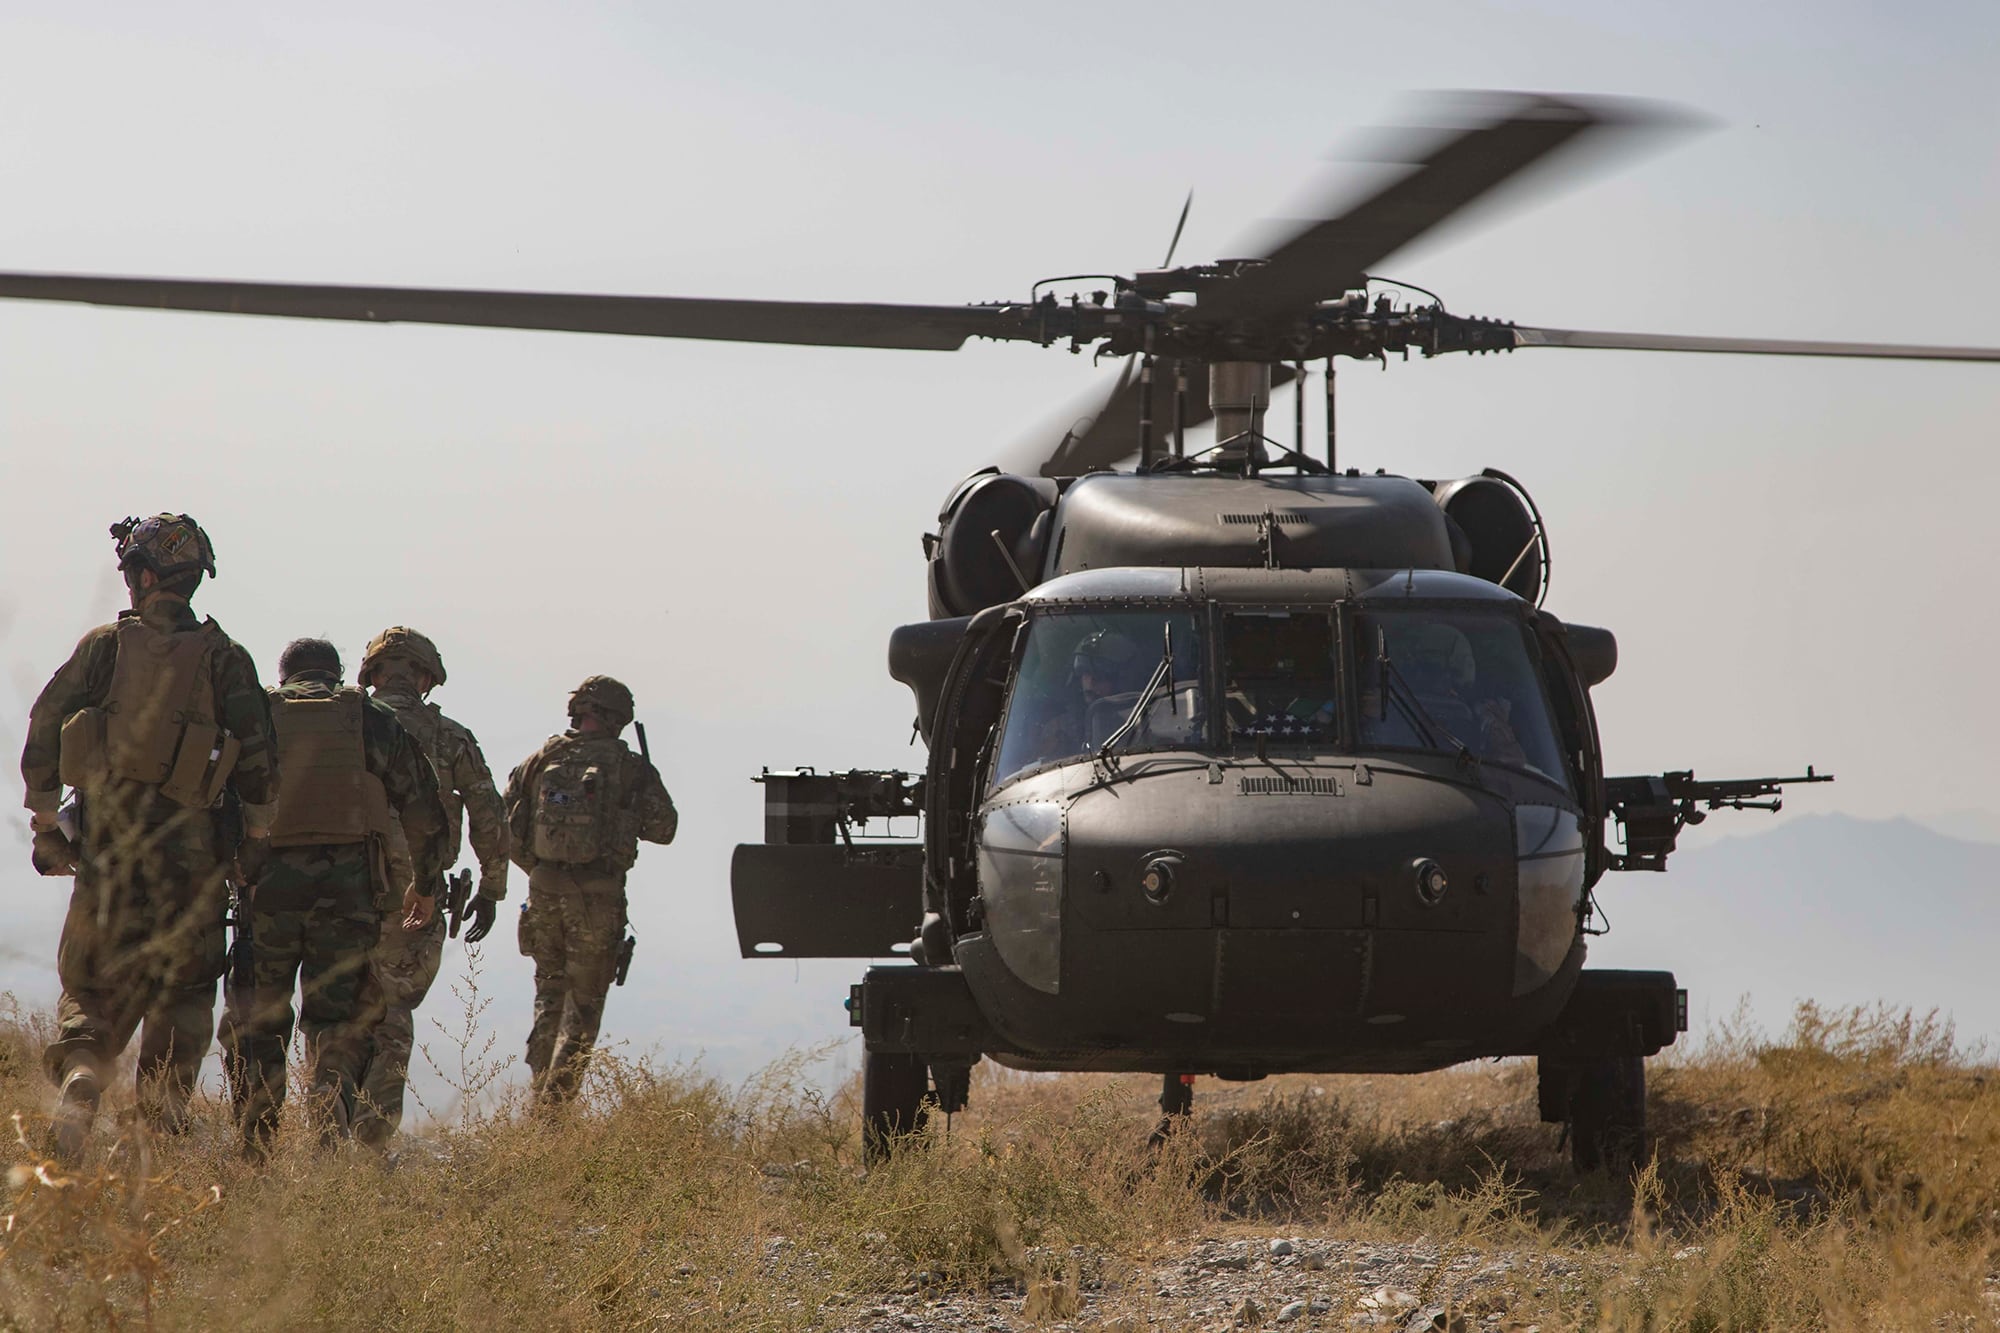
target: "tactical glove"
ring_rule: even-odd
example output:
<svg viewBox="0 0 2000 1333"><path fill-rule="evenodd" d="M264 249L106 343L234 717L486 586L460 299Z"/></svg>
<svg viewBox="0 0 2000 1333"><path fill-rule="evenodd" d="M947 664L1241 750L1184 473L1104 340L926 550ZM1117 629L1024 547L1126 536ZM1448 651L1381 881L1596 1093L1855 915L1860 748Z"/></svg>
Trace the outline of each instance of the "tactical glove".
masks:
<svg viewBox="0 0 2000 1333"><path fill-rule="evenodd" d="M466 911L472 920L464 933L464 940L468 945L477 944L487 936L495 923L498 904L496 900L481 893L473 898Z"/></svg>
<svg viewBox="0 0 2000 1333"><path fill-rule="evenodd" d="M52 828L33 833L31 859L35 871L44 876L67 876L75 874L78 863L79 849L59 830Z"/></svg>

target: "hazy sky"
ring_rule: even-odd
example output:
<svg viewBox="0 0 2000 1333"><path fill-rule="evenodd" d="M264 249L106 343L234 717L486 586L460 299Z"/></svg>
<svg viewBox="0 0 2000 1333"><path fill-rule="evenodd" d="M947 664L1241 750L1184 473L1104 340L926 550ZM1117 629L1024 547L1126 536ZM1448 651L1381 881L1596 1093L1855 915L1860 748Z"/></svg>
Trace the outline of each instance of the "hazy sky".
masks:
<svg viewBox="0 0 2000 1333"><path fill-rule="evenodd" d="M1702 110L1718 127L1565 193L1438 234L1383 267L1443 293L1457 310L1570 327L1931 342L2000 343L2000 10L1989 4L1376 5L654 5L32 6L0 0L0 268L807 299L948 302L1018 297L1043 275L1155 265L1186 190L1197 192L1182 258L1227 254L1412 88L1495 87L1650 95ZM561 724L564 692L592 671L629 681L684 817L681 843L644 853L631 887L646 987L614 994L610 1027L679 1054L837 1033L848 968L736 963L726 897L730 846L760 836L759 766L922 765L906 742L913 705L881 666L888 629L925 613L918 537L951 484L1094 379L1086 357L990 343L953 354L787 349L406 326L378 328L0 303L0 556L14 580L0 596L0 741L13 754L28 700L77 636L120 604L105 526L123 514L185 508L214 535L221 572L199 601L270 668L285 638L323 632L354 651L385 623L415 623L439 641L453 677L438 702L475 729L502 771ZM1623 661L1597 698L1612 769L1764 774L1816 762L1841 782L1798 796L1797 809L1995 819L1997 610L1989 592L2000 368L1545 351L1343 374L1343 462L1436 477L1500 465L1531 487L1553 529L1553 611L1618 631ZM46 1000L61 887L27 874L24 831L0 876L16 924L4 981ZM529 1002L509 916L486 964L514 1038Z"/></svg>

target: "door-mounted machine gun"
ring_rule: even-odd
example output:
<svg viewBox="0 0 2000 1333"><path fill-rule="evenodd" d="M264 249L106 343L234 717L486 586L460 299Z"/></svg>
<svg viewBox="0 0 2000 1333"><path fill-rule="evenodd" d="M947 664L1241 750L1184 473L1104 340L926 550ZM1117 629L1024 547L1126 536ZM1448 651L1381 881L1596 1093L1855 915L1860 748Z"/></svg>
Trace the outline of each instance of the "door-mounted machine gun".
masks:
<svg viewBox="0 0 2000 1333"><path fill-rule="evenodd" d="M1782 808L1781 792L1786 785L1831 782L1834 775L1818 775L1810 765L1803 776L1709 781L1697 781L1692 771L1606 779L1607 806L1618 825L1625 852L1609 854L1610 869L1664 871L1667 857L1675 848L1678 834L1684 826L1704 822L1709 811L1720 809L1757 809L1775 812Z"/></svg>

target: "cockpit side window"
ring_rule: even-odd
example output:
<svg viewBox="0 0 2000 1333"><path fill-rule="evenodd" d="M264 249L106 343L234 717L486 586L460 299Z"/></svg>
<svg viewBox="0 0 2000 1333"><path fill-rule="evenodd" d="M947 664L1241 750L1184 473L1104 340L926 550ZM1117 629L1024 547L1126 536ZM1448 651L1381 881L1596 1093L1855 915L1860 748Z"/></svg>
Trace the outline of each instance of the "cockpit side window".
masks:
<svg viewBox="0 0 2000 1333"><path fill-rule="evenodd" d="M1014 674L991 783L996 787L1027 769L1096 752L1130 720L1135 724L1117 744L1118 753L1204 744L1207 731L1206 693L1203 687L1205 652L1202 617L1193 609L1103 610L1060 609L1036 611ZM1141 710L1139 704L1149 685L1156 685Z"/></svg>
<svg viewBox="0 0 2000 1333"><path fill-rule="evenodd" d="M1259 740L1327 746L1337 740L1340 703L1334 616L1324 610L1229 610L1223 617L1223 710L1228 740L1233 744Z"/></svg>
<svg viewBox="0 0 2000 1333"><path fill-rule="evenodd" d="M1483 761L1531 771L1568 789L1570 783L1541 678L1539 651L1517 618L1489 612L1413 609L1357 615L1355 661L1359 695L1360 739L1364 746L1456 752L1462 748Z"/></svg>

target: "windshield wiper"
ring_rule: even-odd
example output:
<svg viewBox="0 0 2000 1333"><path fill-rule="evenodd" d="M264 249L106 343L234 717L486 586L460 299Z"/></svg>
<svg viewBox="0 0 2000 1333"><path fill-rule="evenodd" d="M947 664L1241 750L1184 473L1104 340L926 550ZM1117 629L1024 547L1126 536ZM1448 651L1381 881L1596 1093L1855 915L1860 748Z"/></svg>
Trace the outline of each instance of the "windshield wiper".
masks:
<svg viewBox="0 0 2000 1333"><path fill-rule="evenodd" d="M1125 720L1099 747L1096 757L1100 762L1112 763L1111 751L1135 729L1143 717L1154 695L1164 683L1169 685L1173 677L1174 665L1171 622L1165 625L1163 657ZM1169 687L1169 700L1172 707L1172 693Z"/></svg>
<svg viewBox="0 0 2000 1333"><path fill-rule="evenodd" d="M1412 728L1420 733L1427 747L1437 749L1440 734L1448 741L1462 763L1475 766L1479 763L1477 755L1429 711L1419 696L1390 658L1384 633L1379 640L1378 659L1383 690L1383 716L1386 717L1386 706L1393 696L1399 710Z"/></svg>

